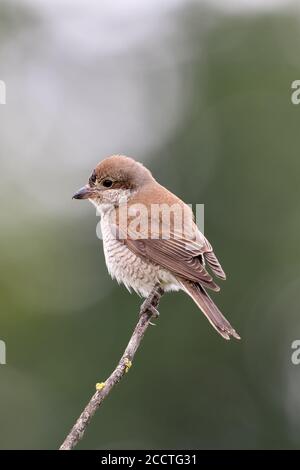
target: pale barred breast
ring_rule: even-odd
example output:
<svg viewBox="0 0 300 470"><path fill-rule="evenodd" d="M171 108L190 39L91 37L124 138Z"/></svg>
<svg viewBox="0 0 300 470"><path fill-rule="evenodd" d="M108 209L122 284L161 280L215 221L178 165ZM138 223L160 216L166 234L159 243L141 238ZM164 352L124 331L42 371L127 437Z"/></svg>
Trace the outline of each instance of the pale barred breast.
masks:
<svg viewBox="0 0 300 470"><path fill-rule="evenodd" d="M124 283L127 288L131 288L143 296L147 296L153 287L158 281L160 268L152 263L149 263L143 260L130 251L124 244L116 239L112 232L108 221L109 215L102 215L101 226L105 259L108 270L111 276L116 279L119 283Z"/></svg>

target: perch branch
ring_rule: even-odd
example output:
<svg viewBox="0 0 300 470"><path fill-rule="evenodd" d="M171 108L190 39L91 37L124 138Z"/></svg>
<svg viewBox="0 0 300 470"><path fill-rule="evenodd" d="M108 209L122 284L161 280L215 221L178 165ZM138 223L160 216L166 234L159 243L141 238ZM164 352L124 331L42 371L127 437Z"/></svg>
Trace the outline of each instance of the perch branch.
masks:
<svg viewBox="0 0 300 470"><path fill-rule="evenodd" d="M156 286L141 306L139 319L126 348L117 366L104 383L100 383L96 385L96 391L79 417L68 435L61 446L59 450L72 450L82 438L88 425L96 411L101 405L112 389L121 379L129 369L131 367L134 356L148 327L151 323L151 318L157 316L158 313L156 309L163 293L162 287Z"/></svg>

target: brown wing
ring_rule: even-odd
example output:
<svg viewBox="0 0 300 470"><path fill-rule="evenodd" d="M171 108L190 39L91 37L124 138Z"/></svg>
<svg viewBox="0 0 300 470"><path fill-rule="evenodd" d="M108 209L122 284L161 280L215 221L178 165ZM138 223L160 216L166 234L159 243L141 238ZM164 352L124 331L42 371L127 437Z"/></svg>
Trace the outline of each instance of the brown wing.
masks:
<svg viewBox="0 0 300 470"><path fill-rule="evenodd" d="M205 261L212 272L220 277L225 278L225 274L213 252L212 246L196 226L191 209L165 188L163 194L166 204L162 204L161 209L170 209L170 215L168 219L164 218L163 210L154 213L151 205L145 212L133 200L128 207L128 215L134 218L125 217L124 222L118 209L114 225L117 237L135 254L159 265L168 270L176 276L180 277L192 282L199 282L204 286L216 291L220 290L205 267ZM154 200L153 192L149 194L144 194L144 199L148 198L156 205L163 202L160 198ZM132 224L133 220L138 223ZM157 191L156 195L161 193Z"/></svg>
<svg viewBox="0 0 300 470"><path fill-rule="evenodd" d="M226 275L223 269L214 252L212 251L208 252L205 252L204 255L206 263L216 276L220 278L225 280L226 279Z"/></svg>
<svg viewBox="0 0 300 470"><path fill-rule="evenodd" d="M127 239L125 242L128 248L136 254L145 258L159 265L173 273L173 274L195 282L199 282L203 285L218 292L219 288L214 282L212 278L208 273L202 263L202 257L201 253L195 253L195 250L192 252L186 248L182 240L176 240L172 239L168 240L154 240L150 239L142 240L135 240Z"/></svg>
<svg viewBox="0 0 300 470"><path fill-rule="evenodd" d="M135 254L163 267L176 276L195 282L199 282L204 286L216 291L220 290L219 286L215 283L212 277L205 268L204 258L209 254L213 253L211 246L204 236L198 231L197 241L188 239L183 237L179 238L170 233L170 239L158 239L148 238L136 239L129 236L125 237L120 237L121 241ZM213 265L212 271L217 272ZM220 265L219 271L223 271ZM207 264L211 265L210 259ZM217 258L212 257L212 260Z"/></svg>

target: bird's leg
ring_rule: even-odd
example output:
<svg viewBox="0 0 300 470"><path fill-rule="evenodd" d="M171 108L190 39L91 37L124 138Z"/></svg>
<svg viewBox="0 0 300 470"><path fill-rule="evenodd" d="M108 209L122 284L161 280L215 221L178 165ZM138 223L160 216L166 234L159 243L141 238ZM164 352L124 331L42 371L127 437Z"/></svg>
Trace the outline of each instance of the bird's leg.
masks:
<svg viewBox="0 0 300 470"><path fill-rule="evenodd" d="M157 309L160 299L164 292L164 291L160 285L161 284L156 284L150 293L141 306L139 315L141 316L142 315L147 312L151 314L154 318L156 318L160 315Z"/></svg>

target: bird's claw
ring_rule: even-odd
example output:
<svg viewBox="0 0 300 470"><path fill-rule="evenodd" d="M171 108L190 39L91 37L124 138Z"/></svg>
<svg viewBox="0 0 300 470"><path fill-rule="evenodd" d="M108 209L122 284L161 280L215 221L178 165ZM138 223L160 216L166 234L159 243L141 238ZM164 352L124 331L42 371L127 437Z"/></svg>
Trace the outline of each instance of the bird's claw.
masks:
<svg viewBox="0 0 300 470"><path fill-rule="evenodd" d="M151 305L149 309L149 310L152 314L153 319L154 318L158 318L159 316L160 315L158 310L152 305Z"/></svg>
<svg viewBox="0 0 300 470"><path fill-rule="evenodd" d="M155 286L147 298L146 298L141 306L139 314L140 318L143 314L148 313L149 317L150 317L149 320L153 318L157 318L159 317L159 313L155 306L153 305L157 306L159 302L159 300L163 293L163 289L158 285L155 285ZM150 325L155 326L155 324L150 321L149 322Z"/></svg>
<svg viewBox="0 0 300 470"><path fill-rule="evenodd" d="M147 312L151 313L151 316L155 318L157 318L159 317L159 313L157 309L149 302L148 303L148 299L146 299L146 301L142 304L139 315L141 316L143 313Z"/></svg>

